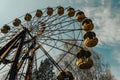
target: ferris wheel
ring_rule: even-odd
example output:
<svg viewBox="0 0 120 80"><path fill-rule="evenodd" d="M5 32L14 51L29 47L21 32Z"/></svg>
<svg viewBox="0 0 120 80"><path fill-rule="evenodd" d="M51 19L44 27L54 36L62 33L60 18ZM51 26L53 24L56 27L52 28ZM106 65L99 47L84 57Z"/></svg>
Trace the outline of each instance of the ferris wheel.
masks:
<svg viewBox="0 0 120 80"><path fill-rule="evenodd" d="M91 19L87 18L84 13L83 11L77 10L71 7L67 7L65 8L61 6L57 6L59 7L48 7L43 9L39 9L32 12L27 13L24 15L17 18L9 23L5 24L1 29L0 38L0 71L3 72L3 71L7 72L7 74L5 80L16 80L16 76L17 76L21 74L25 76L25 80L31 80L32 71L38 64L41 58L44 58L44 56L48 57L50 60L58 70L57 79L59 80L63 80L67 78L69 80L74 80L74 78L71 72L65 69L68 67L64 68L58 64L64 59L66 55L71 55L76 59L75 66L79 67L81 69L88 69L92 67L94 63L92 59L90 58L91 54L89 50L86 48L96 46L98 42L98 38L96 36L95 32L93 31L94 25ZM56 62L56 57L62 53L66 54L62 57L57 61ZM77 50L72 51L76 46ZM67 49L64 47L67 46ZM70 65L69 63L68 66Z"/></svg>

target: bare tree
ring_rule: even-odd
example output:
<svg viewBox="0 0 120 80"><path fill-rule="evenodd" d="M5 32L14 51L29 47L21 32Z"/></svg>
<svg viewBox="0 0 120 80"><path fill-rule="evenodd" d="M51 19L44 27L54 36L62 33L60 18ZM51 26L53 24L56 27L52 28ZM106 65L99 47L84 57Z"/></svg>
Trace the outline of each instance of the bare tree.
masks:
<svg viewBox="0 0 120 80"><path fill-rule="evenodd" d="M115 80L113 75L111 74L110 69L110 65L104 61L102 55L101 55L90 48L85 48L88 49L92 54L91 58L93 59L94 63L93 67L92 67L89 69L87 69L83 70L78 67L75 65L77 57L76 59L76 52L82 48L83 47L85 46L81 44L83 43L79 44L76 40L74 41L67 41L67 44L64 44L65 49L69 52L68 53L64 53L60 54L58 60L57 60L59 64L61 67L70 71L71 71L75 78L75 80Z"/></svg>

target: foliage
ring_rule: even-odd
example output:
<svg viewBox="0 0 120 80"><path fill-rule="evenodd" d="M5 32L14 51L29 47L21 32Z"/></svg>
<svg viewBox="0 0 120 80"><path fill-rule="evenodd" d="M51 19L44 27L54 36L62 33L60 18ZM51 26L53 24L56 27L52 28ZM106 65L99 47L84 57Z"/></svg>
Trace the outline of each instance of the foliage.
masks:
<svg viewBox="0 0 120 80"><path fill-rule="evenodd" d="M56 80L56 77L54 72L53 71L54 67L53 69L53 65L47 57L43 62L42 60L39 68L39 69L34 71L32 80Z"/></svg>

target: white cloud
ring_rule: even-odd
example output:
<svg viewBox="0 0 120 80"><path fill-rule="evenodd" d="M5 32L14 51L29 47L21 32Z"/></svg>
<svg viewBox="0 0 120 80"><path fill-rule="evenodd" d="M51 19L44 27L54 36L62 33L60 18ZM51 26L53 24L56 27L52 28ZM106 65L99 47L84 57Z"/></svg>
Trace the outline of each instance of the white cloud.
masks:
<svg viewBox="0 0 120 80"><path fill-rule="evenodd" d="M114 44L118 44L118 43L120 40L120 35L119 37L120 32L120 28L119 27L120 23L117 23L119 20L118 16L119 17L117 14L116 17L112 18L111 17L112 14L111 13L110 9L106 9L108 8L104 9L106 8L102 9L102 10L97 12L96 14L95 12L95 18L96 22L95 20L96 23L97 21L96 26L98 26L98 29L96 29L96 32L102 44L103 43L104 43L108 45L109 43L109 45Z"/></svg>

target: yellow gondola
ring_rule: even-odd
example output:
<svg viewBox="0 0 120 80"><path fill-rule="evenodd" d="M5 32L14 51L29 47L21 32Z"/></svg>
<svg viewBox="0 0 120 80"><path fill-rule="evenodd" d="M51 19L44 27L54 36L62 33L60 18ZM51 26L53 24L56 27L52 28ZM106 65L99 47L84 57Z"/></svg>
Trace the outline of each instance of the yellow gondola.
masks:
<svg viewBox="0 0 120 80"><path fill-rule="evenodd" d="M41 10L37 10L35 15L39 18L43 15L42 11Z"/></svg>
<svg viewBox="0 0 120 80"><path fill-rule="evenodd" d="M54 10L53 9L53 8L48 7L47 10L47 15L51 16L52 15Z"/></svg>
<svg viewBox="0 0 120 80"><path fill-rule="evenodd" d="M82 23L82 29L86 31L90 31L93 30L94 26L94 24L93 24L91 19L84 19Z"/></svg>
<svg viewBox="0 0 120 80"><path fill-rule="evenodd" d="M8 32L8 30L4 28L2 28L1 31L3 34L7 34Z"/></svg>
<svg viewBox="0 0 120 80"><path fill-rule="evenodd" d="M78 51L76 55L78 59L83 57L87 58L91 56L91 52L86 50L81 49L81 50Z"/></svg>
<svg viewBox="0 0 120 80"><path fill-rule="evenodd" d="M57 12L59 16L64 14L64 8L60 6L60 8L59 6Z"/></svg>
<svg viewBox="0 0 120 80"><path fill-rule="evenodd" d="M95 32L94 32L88 31L90 32L86 32L83 37L84 37L84 39L88 38L93 39L95 36L96 38L96 36Z"/></svg>
<svg viewBox="0 0 120 80"><path fill-rule="evenodd" d="M13 25L15 26L19 26L21 24L21 20L17 18L13 21Z"/></svg>
<svg viewBox="0 0 120 80"><path fill-rule="evenodd" d="M40 25L43 27L45 27L46 23L45 25L45 22L40 22Z"/></svg>
<svg viewBox="0 0 120 80"><path fill-rule="evenodd" d="M83 11L79 11L76 15L76 19L78 22L82 22L86 17Z"/></svg>
<svg viewBox="0 0 120 80"><path fill-rule="evenodd" d="M60 71L57 76L57 79L60 80L66 80L66 79L70 80L74 80L74 78L71 72L69 71Z"/></svg>
<svg viewBox="0 0 120 80"><path fill-rule="evenodd" d="M73 8L69 8L67 11L67 14L69 17L73 17L75 14L75 10Z"/></svg>
<svg viewBox="0 0 120 80"><path fill-rule="evenodd" d="M30 21L32 19L32 15L28 13L27 13L24 18L26 21Z"/></svg>
<svg viewBox="0 0 120 80"><path fill-rule="evenodd" d="M76 65L81 69L90 69L93 65L93 60L90 58L86 58L88 59L84 60L81 58L76 61Z"/></svg>
<svg viewBox="0 0 120 80"><path fill-rule="evenodd" d="M2 29L1 28L1 32L4 34L7 34L10 29L11 28L7 25L4 25Z"/></svg>
<svg viewBox="0 0 120 80"><path fill-rule="evenodd" d="M88 47L93 47L97 45L98 43L98 38L94 37L96 38L90 39L91 38L87 38L82 42Z"/></svg>

